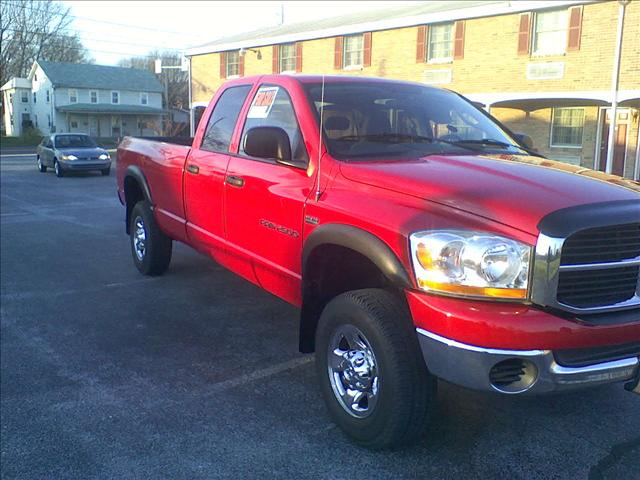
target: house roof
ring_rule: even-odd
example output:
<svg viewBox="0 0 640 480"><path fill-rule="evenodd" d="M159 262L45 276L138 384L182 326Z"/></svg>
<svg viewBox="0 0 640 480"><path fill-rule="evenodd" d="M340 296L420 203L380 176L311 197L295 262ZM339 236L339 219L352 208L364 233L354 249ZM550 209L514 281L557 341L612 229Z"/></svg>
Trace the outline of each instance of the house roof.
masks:
<svg viewBox="0 0 640 480"><path fill-rule="evenodd" d="M205 44L191 47L186 52L187 56L261 46L364 32L396 28L463 19L505 14L573 4L588 3L594 0L522 0L518 1L480 0L457 0L455 1L432 1L400 6L327 18L270 27L220 38Z"/></svg>
<svg viewBox="0 0 640 480"><path fill-rule="evenodd" d="M129 68L89 64L58 63L40 60L38 63L52 83L56 86L103 89L144 91L151 92L163 92L163 86L152 71Z"/></svg>
<svg viewBox="0 0 640 480"><path fill-rule="evenodd" d="M1 90L6 90L20 88L31 89L32 85L30 80L25 78L15 77L4 84L0 89Z"/></svg>
<svg viewBox="0 0 640 480"><path fill-rule="evenodd" d="M57 107L57 110L62 112L77 113L127 113L135 114L158 115L166 113L163 109L145 106L118 104L106 104L100 103L96 104L88 103L75 103Z"/></svg>

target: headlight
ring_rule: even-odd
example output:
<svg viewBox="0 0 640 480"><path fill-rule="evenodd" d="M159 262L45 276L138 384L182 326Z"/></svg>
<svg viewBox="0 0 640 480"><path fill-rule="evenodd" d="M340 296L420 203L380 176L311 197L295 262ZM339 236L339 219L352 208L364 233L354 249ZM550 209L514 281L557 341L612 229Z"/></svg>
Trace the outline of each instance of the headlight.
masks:
<svg viewBox="0 0 640 480"><path fill-rule="evenodd" d="M101 160L108 160L110 158L109 154L103 153L105 154L101 154L98 158Z"/></svg>
<svg viewBox="0 0 640 480"><path fill-rule="evenodd" d="M68 160L72 161L73 160L77 160L77 158L79 158L74 155L63 155L62 158L64 160Z"/></svg>
<svg viewBox="0 0 640 480"><path fill-rule="evenodd" d="M532 247L514 240L488 233L460 230L439 230L413 233L410 237L411 256L417 282L420 288L424 290L462 296L486 297L512 299L528 299L528 281Z"/></svg>

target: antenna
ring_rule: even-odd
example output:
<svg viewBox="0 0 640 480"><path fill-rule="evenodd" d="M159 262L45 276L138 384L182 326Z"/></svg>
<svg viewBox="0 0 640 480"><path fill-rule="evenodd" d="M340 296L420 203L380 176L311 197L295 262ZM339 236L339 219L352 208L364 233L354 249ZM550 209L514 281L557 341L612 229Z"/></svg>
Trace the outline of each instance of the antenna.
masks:
<svg viewBox="0 0 640 480"><path fill-rule="evenodd" d="M324 97L325 89L325 76L323 73L322 78L321 94L320 115L319 128L318 151L318 160L317 177L316 202L318 202L321 195L320 187L321 177L322 140L323 124Z"/></svg>

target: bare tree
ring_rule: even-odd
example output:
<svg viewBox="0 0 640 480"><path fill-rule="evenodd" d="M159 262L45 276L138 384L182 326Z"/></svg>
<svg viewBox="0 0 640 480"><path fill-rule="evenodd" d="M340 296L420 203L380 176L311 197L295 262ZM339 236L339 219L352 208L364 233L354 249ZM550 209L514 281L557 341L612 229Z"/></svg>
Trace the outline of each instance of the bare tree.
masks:
<svg viewBox="0 0 640 480"><path fill-rule="evenodd" d="M71 29L72 18L69 7L56 0L3 0L0 4L0 86L13 77L25 77L35 60L46 60L75 63L88 63L92 61L78 36Z"/></svg>
<svg viewBox="0 0 640 480"><path fill-rule="evenodd" d="M189 100L188 95L188 73L184 72L179 69L163 69L161 74L158 75L159 80L167 87L167 103L166 108L181 108L188 109ZM153 51L145 56L140 56L123 59L118 62L118 66L155 71L155 59L160 58L163 66L177 66L181 64L182 55L176 51Z"/></svg>

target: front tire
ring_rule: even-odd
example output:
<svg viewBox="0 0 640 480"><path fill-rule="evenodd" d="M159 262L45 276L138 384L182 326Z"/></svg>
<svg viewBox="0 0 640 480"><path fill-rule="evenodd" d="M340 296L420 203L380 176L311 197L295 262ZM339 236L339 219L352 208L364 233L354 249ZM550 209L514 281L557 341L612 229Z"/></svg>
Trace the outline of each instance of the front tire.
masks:
<svg viewBox="0 0 640 480"><path fill-rule="evenodd" d="M316 366L321 390L331 417L342 430L359 444L374 449L391 448L413 443L423 435L426 429L428 417L435 405L437 381L427 370L419 346L417 336L406 308L393 294L381 289L367 289L344 293L331 300L323 310L316 333Z"/></svg>
<svg viewBox="0 0 640 480"><path fill-rule="evenodd" d="M60 164L57 160L54 160L54 170L57 177L60 178L64 176L64 172Z"/></svg>
<svg viewBox="0 0 640 480"><path fill-rule="evenodd" d="M130 235L130 241L132 254L135 265L142 274L150 276L155 276L162 275L168 268L171 260L172 252L172 240L161 231L156 222L148 201L139 201L134 207L131 212Z"/></svg>
<svg viewBox="0 0 640 480"><path fill-rule="evenodd" d="M110 167L107 168L103 169L102 168L101 172L103 176L109 176L110 174Z"/></svg>
<svg viewBox="0 0 640 480"><path fill-rule="evenodd" d="M40 156L38 156L37 159L37 166L40 173L46 173L47 169L47 168L42 162Z"/></svg>

